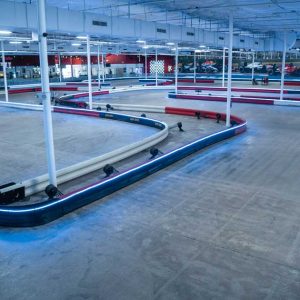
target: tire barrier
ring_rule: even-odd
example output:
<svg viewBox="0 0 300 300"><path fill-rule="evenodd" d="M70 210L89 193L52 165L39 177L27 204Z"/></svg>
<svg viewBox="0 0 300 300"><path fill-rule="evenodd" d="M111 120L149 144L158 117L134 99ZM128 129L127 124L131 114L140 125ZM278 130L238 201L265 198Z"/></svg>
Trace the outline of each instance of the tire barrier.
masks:
<svg viewBox="0 0 300 300"><path fill-rule="evenodd" d="M234 92L263 93L269 94L268 96L257 95L244 95L236 96L232 95L231 99L232 103L245 103L252 104L275 105L296 106L300 106L300 91L286 90L284 91L284 95L285 95L283 100L279 100L279 96L270 96L270 95L280 93L280 90L269 89L253 89L233 88L232 91ZM216 92L224 91L225 93L226 89L224 88L219 88L215 87L211 88L205 87L179 87L180 90L192 90L199 93L197 94L190 94L169 92L167 97L171 98L193 100L208 101L225 102L227 101L227 97L223 95L214 94L210 93L201 95L200 92L205 91L218 91ZM299 96L298 98L289 95Z"/></svg>
<svg viewBox="0 0 300 300"><path fill-rule="evenodd" d="M231 92L237 92L254 93L258 93L262 94L267 93L276 94L280 94L280 89L275 89L255 88L243 88L233 87ZM227 88L222 87L194 86L180 86L179 85L178 90L188 90L195 91L199 90L200 92L203 91L209 91L226 92ZM289 95L293 95L298 94L300 99L300 90L294 90L286 89L283 91L284 95L288 94Z"/></svg>
<svg viewBox="0 0 300 300"><path fill-rule="evenodd" d="M200 138L194 141L169 152L165 153L160 156L147 161L128 170L112 175L93 184L72 192L68 194L50 199L43 202L24 206L0 206L0 226L21 227L25 227L41 225L52 221L79 208L102 198L122 188L138 181L204 148L242 133L246 130L246 121L231 115L231 121L232 127L220 131ZM55 112L73 113L95 117L101 117L121 120L155 127L161 130L165 125L157 121L144 118L123 116L119 114L105 113L94 111L78 110L54 107ZM183 115L195 117L198 112L202 117L223 121L227 118L225 114L207 111L169 107L165 107L164 112L170 114Z"/></svg>

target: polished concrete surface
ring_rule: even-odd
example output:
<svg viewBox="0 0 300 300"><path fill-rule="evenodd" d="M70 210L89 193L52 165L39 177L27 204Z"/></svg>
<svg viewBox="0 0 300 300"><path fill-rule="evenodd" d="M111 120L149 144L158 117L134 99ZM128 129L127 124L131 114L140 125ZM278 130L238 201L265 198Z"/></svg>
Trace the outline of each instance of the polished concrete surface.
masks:
<svg viewBox="0 0 300 300"><path fill-rule="evenodd" d="M159 131L154 128L132 124L124 122L117 122L112 120L57 113L53 113L53 124L54 140L57 169L61 169L71 165L109 152L132 143L139 141ZM1 116L0 121L1 133L0 146L1 150L0 159L2 171L0 175L0 180L1 184L13 181L18 182L47 173L47 165L45 149L43 122L43 112L0 107L0 112Z"/></svg>
<svg viewBox="0 0 300 300"><path fill-rule="evenodd" d="M0 299L173 299L300 299L300 199L299 171L300 167L300 127L299 108L241 104L233 104L233 113L247 119L250 128L245 134L218 144L185 159L141 181L47 225L34 228L16 229L0 228ZM107 96L106 101L128 103L140 103L195 107L220 111L225 111L225 103L217 103L166 99L166 92L129 92L121 96Z"/></svg>

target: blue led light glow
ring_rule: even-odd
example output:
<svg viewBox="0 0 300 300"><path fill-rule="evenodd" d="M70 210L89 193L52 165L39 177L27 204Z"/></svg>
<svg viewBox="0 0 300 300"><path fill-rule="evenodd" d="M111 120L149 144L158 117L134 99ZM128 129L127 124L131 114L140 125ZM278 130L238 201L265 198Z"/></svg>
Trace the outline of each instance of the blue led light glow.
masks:
<svg viewBox="0 0 300 300"><path fill-rule="evenodd" d="M15 206L16 207L0 207L0 225L11 226L34 226L49 222L66 214L82 206L97 200L123 187L131 184L195 152L208 146L238 134L246 130L247 123L244 120L242 123L233 127L205 136L179 148L169 152L161 156L136 167L132 168L117 175L73 193L63 198L59 199L48 200L45 202L37 204L28 205L27 208ZM165 128L166 124L156 120L128 115L118 114L110 112L98 112L100 117L105 117L106 114L110 114L115 120L138 123L144 125L151 126L161 129ZM65 109L70 112L75 109ZM75 111L88 111L76 109ZM63 108L59 110L63 113Z"/></svg>

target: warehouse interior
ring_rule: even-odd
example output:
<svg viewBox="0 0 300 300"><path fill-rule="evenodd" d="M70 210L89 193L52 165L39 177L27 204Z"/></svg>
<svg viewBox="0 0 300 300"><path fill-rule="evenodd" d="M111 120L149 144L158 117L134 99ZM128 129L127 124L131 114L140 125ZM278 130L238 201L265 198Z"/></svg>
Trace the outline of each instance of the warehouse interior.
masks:
<svg viewBox="0 0 300 300"><path fill-rule="evenodd" d="M210 0L206 1L150 0L0 0L1 15L0 22L0 164L0 299L53 299L154 300L243 299L299 299L300 291L300 170L300 1L280 0Z"/></svg>

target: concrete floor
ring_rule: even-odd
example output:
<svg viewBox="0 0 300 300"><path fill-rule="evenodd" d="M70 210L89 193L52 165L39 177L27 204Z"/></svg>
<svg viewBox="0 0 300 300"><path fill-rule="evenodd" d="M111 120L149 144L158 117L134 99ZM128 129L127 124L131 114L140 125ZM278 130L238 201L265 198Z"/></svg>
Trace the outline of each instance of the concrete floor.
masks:
<svg viewBox="0 0 300 300"><path fill-rule="evenodd" d="M299 108L268 106L244 104L233 104L233 112L249 121L249 131L245 134L213 146L207 150L189 157L135 184L109 196L99 203L94 203L47 225L34 228L18 229L0 228L0 299L169 299L299 299L300 291L300 187L299 183L300 151L300 127ZM225 111L225 103L219 103L166 99L165 92L134 92L110 101L136 103L169 104Z"/></svg>
<svg viewBox="0 0 300 300"><path fill-rule="evenodd" d="M102 119L56 113L53 116L53 127L57 170L71 165L100 155L143 139L157 132L157 129L133 124ZM0 182L5 183L13 181L18 182L47 173L47 166L43 130L43 117L42 112L16 109L0 107L1 119L0 117L1 137L0 144L1 150L0 161L2 171L0 175Z"/></svg>

